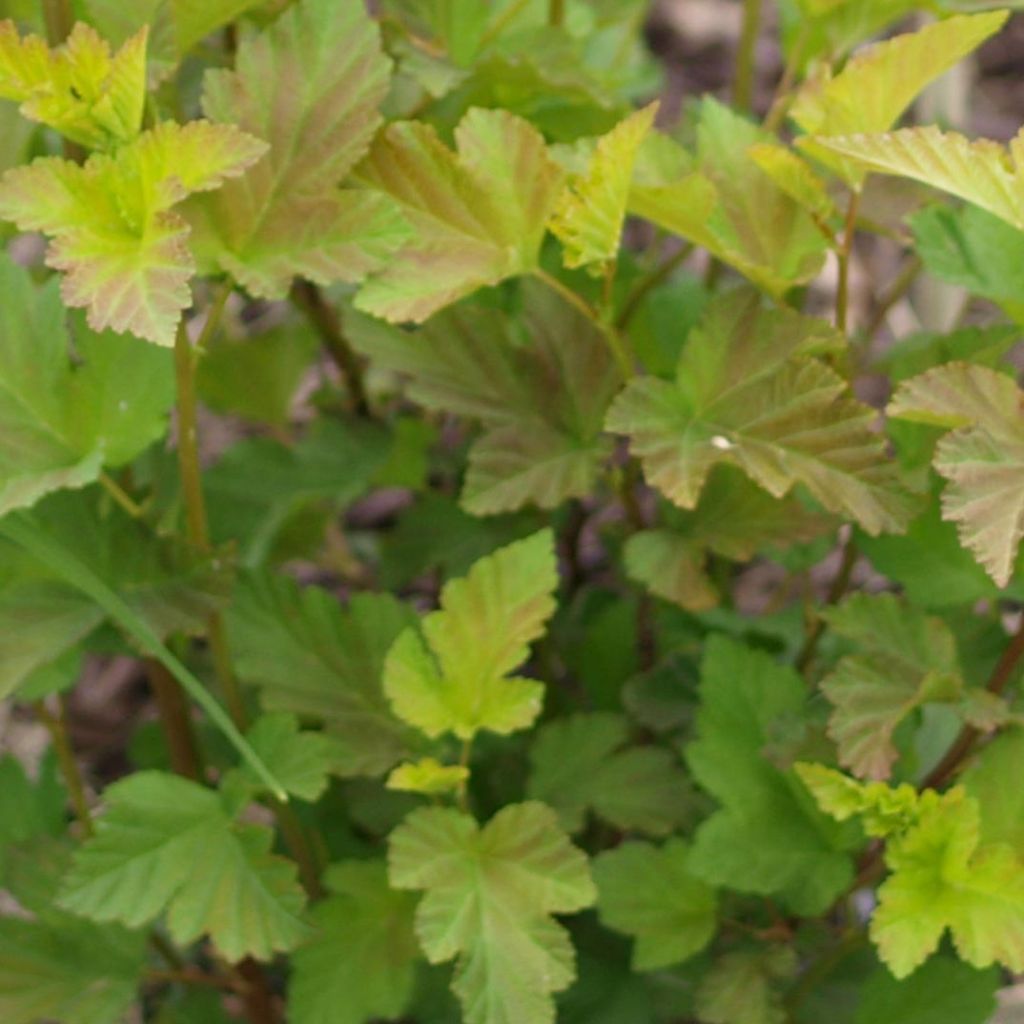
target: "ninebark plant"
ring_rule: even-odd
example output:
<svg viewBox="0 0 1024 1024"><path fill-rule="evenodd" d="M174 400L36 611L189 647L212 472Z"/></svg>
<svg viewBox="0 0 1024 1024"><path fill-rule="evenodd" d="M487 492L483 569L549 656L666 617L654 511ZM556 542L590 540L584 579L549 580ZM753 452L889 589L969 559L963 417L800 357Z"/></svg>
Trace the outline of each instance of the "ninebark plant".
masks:
<svg viewBox="0 0 1024 1024"><path fill-rule="evenodd" d="M732 103L690 96L678 124L658 115L658 67L644 48L642 0L379 0L369 12L359 0L58 0L0 5L3 257L0 261L0 696L37 718L53 740L38 765L0 759L0 1017L5 1023L362 1024L680 1024L984 1024L1006 972L1024 971L1024 733L1015 690L1023 652L1024 400L1010 356L1024 322L1024 136L1004 144L912 122L918 94L1005 26L1007 12L939 0L779 0L785 72L763 122L749 113L762 4L746 0ZM114 773L76 752L75 692L115 657L135 659L158 720L140 722ZM966 290L970 325L892 338L886 316L922 274ZM904 269L871 303L850 303L855 244L904 250ZM854 386L867 375L889 381L888 401L867 405Z"/></svg>

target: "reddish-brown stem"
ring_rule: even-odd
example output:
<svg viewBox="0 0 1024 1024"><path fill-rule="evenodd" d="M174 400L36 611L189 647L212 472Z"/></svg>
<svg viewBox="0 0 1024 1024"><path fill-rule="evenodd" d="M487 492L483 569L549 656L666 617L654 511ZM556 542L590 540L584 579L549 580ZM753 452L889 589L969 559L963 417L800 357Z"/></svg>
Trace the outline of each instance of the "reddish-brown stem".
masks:
<svg viewBox="0 0 1024 1024"><path fill-rule="evenodd" d="M161 663L149 658L146 662L147 674L152 692L157 704L160 722L167 742L172 770L177 774L199 782L202 777L202 763L195 735L189 703L177 681Z"/></svg>
<svg viewBox="0 0 1024 1024"><path fill-rule="evenodd" d="M279 1024L279 1015L276 1001L263 968L257 961L250 958L236 965L236 971L243 983L240 993L250 1024Z"/></svg>
<svg viewBox="0 0 1024 1024"><path fill-rule="evenodd" d="M970 725L963 728L947 752L922 783L922 788L938 788L945 784L955 775L971 752L982 733ZM986 689L991 693L997 695L1001 694L1010 682L1024 654L1024 616L1023 614L1018 628L994 669L986 685Z"/></svg>
<svg viewBox="0 0 1024 1024"><path fill-rule="evenodd" d="M950 781L962 766L973 749L981 733L971 726L965 726L942 758L920 785L919 789L937 789ZM986 685L988 691L997 695L1002 693L1012 680L1015 672L1024 656L1024 615L1021 622L994 669ZM884 860L884 846L880 843L871 847L863 859L857 876L847 892L852 892L872 884L881 876Z"/></svg>
<svg viewBox="0 0 1024 1024"><path fill-rule="evenodd" d="M858 556L856 547L851 538L844 546L841 564L826 596L824 604L828 607L837 604L849 586ZM795 666L798 672L805 674L812 664L819 644L824 632L825 622L819 614L814 620L808 631L804 644L795 661Z"/></svg>
<svg viewBox="0 0 1024 1024"><path fill-rule="evenodd" d="M292 301L306 316L320 338L323 345L342 374L355 411L360 416L369 419L371 412L365 387L361 362L344 335L338 313L325 299L320 289L313 283L299 279L293 284L291 292Z"/></svg>

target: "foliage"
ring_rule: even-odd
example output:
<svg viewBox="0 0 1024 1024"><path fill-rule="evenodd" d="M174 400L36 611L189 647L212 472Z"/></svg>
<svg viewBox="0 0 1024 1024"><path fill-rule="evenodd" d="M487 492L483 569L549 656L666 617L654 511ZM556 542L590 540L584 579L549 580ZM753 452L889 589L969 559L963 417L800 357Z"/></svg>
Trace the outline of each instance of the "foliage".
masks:
<svg viewBox="0 0 1024 1024"><path fill-rule="evenodd" d="M1006 972L1024 972L1024 730L1019 691L1024 651L1024 408L1018 344L1024 325L1024 133L1002 143L921 120L921 94L1006 26L1008 11L965 0L778 0L773 18L746 2L731 104L716 96L675 98L645 40L645 0L49 0L0 3L0 644L0 745L36 719L39 756L0 757L0 1018L11 1024L376 1024L988 1024ZM753 56L780 51L784 66L773 98ZM944 328L927 304L933 296L970 303Z"/></svg>

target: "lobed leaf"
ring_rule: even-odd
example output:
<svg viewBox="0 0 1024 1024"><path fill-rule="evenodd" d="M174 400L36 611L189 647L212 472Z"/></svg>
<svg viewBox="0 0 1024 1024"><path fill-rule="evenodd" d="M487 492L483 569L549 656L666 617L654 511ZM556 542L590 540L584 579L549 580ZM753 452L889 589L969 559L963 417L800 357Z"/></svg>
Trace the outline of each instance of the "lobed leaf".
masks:
<svg viewBox="0 0 1024 1024"><path fill-rule="evenodd" d="M964 688L953 634L944 622L905 605L892 595L854 595L837 607L822 614L832 631L857 643L857 653L845 656L822 683L823 693L835 707L829 719L829 735L837 743L840 763L862 778L886 779L899 754L892 740L894 730L916 708L929 701L955 701Z"/></svg>
<svg viewBox="0 0 1024 1024"><path fill-rule="evenodd" d="M717 923L717 903L714 890L694 877L687 868L687 846L681 839L672 839L660 848L648 843L630 842L600 854L593 860L593 871L598 890L597 910L602 924L635 938L631 965L638 971L657 970L688 959L705 948L714 935Z"/></svg>
<svg viewBox="0 0 1024 1024"><path fill-rule="evenodd" d="M178 944L188 944L207 934L222 956L233 962L248 955L267 960L276 951L292 950L309 932L301 917L304 900L294 864L271 853L273 831L262 826L240 824L229 818L217 794L186 779L158 772L139 772L106 788L107 810L97 823L96 834L77 850L58 900L60 907L101 922L117 921L138 928L166 913L168 931Z"/></svg>
<svg viewBox="0 0 1024 1024"><path fill-rule="evenodd" d="M914 237L914 247L928 273L940 279L966 288L974 295L990 299L999 304L1018 323L1024 320L1024 304L1020 299L1024 284L1024 232L978 206L968 205L954 209L937 202L908 218ZM1015 331L1015 327L1003 325L1004 330ZM950 358L958 357L952 352Z"/></svg>
<svg viewBox="0 0 1024 1024"><path fill-rule="evenodd" d="M97 479L104 465L118 466L128 461L163 434L174 395L170 361L164 354L131 345L110 334L95 334L78 323L74 341L83 365L73 366L64 312L54 284L37 287L27 272L7 258L0 260L0 289L6 297L0 319L0 514L33 504L48 492L63 488L79 488Z"/></svg>
<svg viewBox="0 0 1024 1024"><path fill-rule="evenodd" d="M947 363L901 384L888 408L891 416L953 429L938 445L933 465L949 483L943 495L943 518L957 522L960 538L1001 588L1009 582L1024 529L1024 398L1012 378L985 367L963 363Z"/></svg>
<svg viewBox="0 0 1024 1024"><path fill-rule="evenodd" d="M871 171L905 177L947 192L976 205L1020 229L1024 229L1024 207L1022 201L1020 153L1024 140L1020 134L1008 147L987 139L971 140L956 132L945 132L935 126L921 126L880 134L816 136L802 146L814 151L837 155L863 171Z"/></svg>
<svg viewBox="0 0 1024 1024"><path fill-rule="evenodd" d="M320 732L302 731L296 715L284 713L261 715L246 733L246 739L286 792L309 802L314 802L326 791L333 750L331 741ZM256 793L264 789L264 783L247 764L237 769L245 787Z"/></svg>
<svg viewBox="0 0 1024 1024"><path fill-rule="evenodd" d="M1013 847L1001 842L982 842L980 804L959 786L941 795L930 789L918 794L909 784L893 790L879 783L859 784L819 765L802 765L799 772L822 806L840 818L863 813L869 834L887 837L884 860L891 873L878 891L878 905L871 919L870 933L883 960L898 979L909 976L937 947L948 928L960 958L979 969L998 962L1016 971L1024 961L1024 864Z"/></svg>
<svg viewBox="0 0 1024 1024"><path fill-rule="evenodd" d="M161 637L174 632L196 632L225 600L232 580L228 562L201 556L173 538L157 538L150 529L116 509L100 511L95 491L78 494L55 495L38 504L31 514L33 525L68 550L121 595L127 604ZM0 584L0 697L5 697L32 681L32 673L66 654L107 618L103 609L43 563L20 555L6 542L0 548L8 571Z"/></svg>
<svg viewBox="0 0 1024 1024"><path fill-rule="evenodd" d="M786 1009L777 984L793 975L797 967L797 959L793 950L785 946L777 946L763 951L738 951L722 956L703 980L697 994L697 1007L701 1020L711 1024L782 1024L786 1019Z"/></svg>
<svg viewBox="0 0 1024 1024"><path fill-rule="evenodd" d="M0 97L18 102L23 116L54 128L67 137L89 148L111 150L131 142L140 133L146 94L146 59L147 29L143 27L128 39L114 55L108 43L89 25L78 21L63 44L51 50L40 36L20 37L13 20L0 21Z"/></svg>
<svg viewBox="0 0 1024 1024"><path fill-rule="evenodd" d="M476 516L515 510L528 503L552 509L571 497L582 497L592 492L601 462L611 453L602 432L604 415L622 380L600 332L576 310L538 283L528 282L524 290L524 310L517 320L503 313L465 305L443 312L415 333L384 326L364 318L351 317L348 324L353 345L377 366L408 376L407 395L422 406L480 420L486 431L471 447L461 503Z"/></svg>
<svg viewBox="0 0 1024 1024"><path fill-rule="evenodd" d="M238 49L235 68L208 71L204 80L203 111L214 122L234 124L270 143L269 157L215 195L191 203L187 211L196 231L201 263L222 268L257 297L283 298L296 275L324 285L339 280L357 282L371 271L382 268L409 233L393 202L361 189L339 187L365 153L382 119L378 109L390 86L390 63L381 51L379 30L361 3L339 5L328 0L301 0L279 17L267 31L245 37ZM289 103L274 102L274 96L289 96Z"/></svg>
<svg viewBox="0 0 1024 1024"><path fill-rule="evenodd" d="M623 716L605 712L573 715L545 724L538 732L530 751L531 770L526 794L554 808L564 829L572 833L582 830L588 810L617 829L655 836L667 835L686 822L691 813L692 791L683 770L669 751L653 746L629 746L627 721Z"/></svg>
<svg viewBox="0 0 1024 1024"><path fill-rule="evenodd" d="M584 854L573 846L558 826L554 812L542 804L533 802L506 806L482 829L467 815L450 809L426 808L413 812L391 836L389 846L389 879L393 888L425 890L416 915L416 934L429 961L439 964L457 958L452 986L461 1003L466 1024L555 1024L555 1007L551 994L567 988L575 976L573 948L567 933L550 915L575 912L593 904L596 894Z"/></svg>
<svg viewBox="0 0 1024 1024"><path fill-rule="evenodd" d="M803 681L790 669L778 665L768 656L716 635L706 644L700 688L701 705L696 724L697 739L686 748L686 757L696 781L722 805L696 830L689 862L690 871L706 882L744 892L775 894L800 914L815 914L826 908L852 879L848 851L857 839L846 831L829 826L828 819L801 795L792 771L774 766L763 753L772 737L772 729L787 720L800 719L806 697Z"/></svg>
<svg viewBox="0 0 1024 1024"><path fill-rule="evenodd" d="M694 509L711 468L722 463L734 464L777 499L800 483L828 510L853 517L869 534L905 528L910 502L885 452L883 440L870 428L875 412L854 399L842 379L824 363L813 357L837 346L837 335L825 324L785 310L762 310L755 295L729 295L713 302L682 353L674 382L642 377L631 382L613 404L606 420L607 429L629 436L632 450L641 460L647 480L680 508Z"/></svg>
<svg viewBox="0 0 1024 1024"><path fill-rule="evenodd" d="M67 914L51 913L46 920L29 920L8 916L0 917L0 1011L6 1024L36 1024L41 1020L54 1020L64 1024L118 1024L135 1000L145 967L145 945L143 936L109 924L102 927Z"/></svg>
<svg viewBox="0 0 1024 1024"><path fill-rule="evenodd" d="M389 888L384 864L377 861L347 861L331 865L323 879L329 894L311 913L315 935L292 954L293 971L288 990L289 1020L294 1024L364 1024L370 1018L393 1018L401 1016L412 996L415 963L420 958L412 923L416 900L412 895Z"/></svg>
<svg viewBox="0 0 1024 1024"><path fill-rule="evenodd" d="M464 765L448 765L440 763L436 758L426 757L414 762L407 762L393 769L387 780L387 788L399 791L417 793L435 796L453 792L464 788L470 776L469 768Z"/></svg>
<svg viewBox="0 0 1024 1024"><path fill-rule="evenodd" d="M389 595L358 595L345 610L329 592L315 587L300 588L284 577L269 575L246 577L227 616L237 672L242 681L258 688L267 711L287 712L322 722L332 743L331 768L340 775L381 775L401 759L409 746L410 734L391 713L380 684L385 656L394 641L414 620L411 612Z"/></svg>
<svg viewBox="0 0 1024 1024"><path fill-rule="evenodd" d="M645 137L652 127L657 110L657 104L652 104L622 120L611 132L599 138L584 173L570 178L559 197L549 225L552 232L563 243L565 266L572 268L607 264L617 258L637 153Z"/></svg>
<svg viewBox="0 0 1024 1024"><path fill-rule="evenodd" d="M356 173L357 181L397 202L414 231L414 238L362 287L356 298L357 308L390 321L424 321L439 310L481 288L537 269L541 243L563 182L563 173L548 153L543 137L526 121L504 111L472 108L455 129L456 150L448 149L431 126L420 122L394 122L377 138Z"/></svg>
<svg viewBox="0 0 1024 1024"><path fill-rule="evenodd" d="M171 208L192 192L214 190L227 178L239 175L265 153L265 144L231 126L198 121L185 125L164 122L111 155L95 154L82 166L50 156L8 171L0 181L0 218L14 221L24 231L42 231L50 237L46 265L63 272L62 297L66 306L87 308L91 328L129 332L159 345L172 346L181 312L191 304L188 282L195 267L187 244L188 224Z"/></svg>
<svg viewBox="0 0 1024 1024"><path fill-rule="evenodd" d="M828 242L811 216L793 196L750 158L751 148L776 141L771 135L722 104L708 98L700 105L696 155L692 156L665 136L652 135L639 160L628 211L703 247L777 298L796 285L811 280L820 270Z"/></svg>
<svg viewBox="0 0 1024 1024"><path fill-rule="evenodd" d="M517 541L476 562L466 577L447 582L441 592L440 609L422 619L422 634L411 628L400 635L388 654L384 668L384 690L397 716L433 738L452 731L461 740L470 740L481 728L505 734L530 726L540 712L544 684L525 678L507 676L528 657L528 645L542 635L547 621L555 610L554 592L558 579L552 531L543 530L521 541Z"/></svg>
<svg viewBox="0 0 1024 1024"><path fill-rule="evenodd" d="M903 34L864 49L853 57L834 78L826 74L809 80L799 93L790 110L790 116L806 133L825 136L885 132L893 125L924 88L993 35L1005 24L1009 13L1004 10L972 15L956 16L926 25L915 32Z"/></svg>

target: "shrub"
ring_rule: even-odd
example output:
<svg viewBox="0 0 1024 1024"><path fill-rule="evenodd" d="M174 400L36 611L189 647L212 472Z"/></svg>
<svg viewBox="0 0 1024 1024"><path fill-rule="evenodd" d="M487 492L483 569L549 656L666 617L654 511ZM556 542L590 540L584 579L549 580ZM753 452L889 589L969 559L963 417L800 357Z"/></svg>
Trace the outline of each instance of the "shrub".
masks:
<svg viewBox="0 0 1024 1024"><path fill-rule="evenodd" d="M1024 648L1020 541L1024 532L1024 402L1011 358L1022 321L1023 148L900 121L924 89L1004 27L1006 11L955 14L942 3L788 0L779 4L785 71L770 103L753 91L760 2L747 0L731 101L694 99L674 125L658 110L659 66L642 41L642 0L381 0L369 14L360 1L52 2L0 24L0 110L7 142L0 196L7 251L0 263L0 695L37 717L51 739L37 766L0 759L0 1014L6 1024L115 1024L127 1015L164 1024L369 1024L671 1024L984 1024L1005 971L1024 971L1024 742L1015 690ZM114 656L147 696L115 768L76 750L75 702ZM890 315L919 279L975 299L949 329L904 331ZM875 260L893 275L855 298L851 271ZM943 16L895 35L920 5Z"/></svg>

